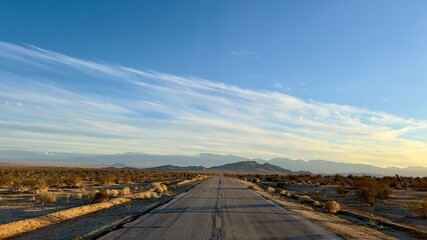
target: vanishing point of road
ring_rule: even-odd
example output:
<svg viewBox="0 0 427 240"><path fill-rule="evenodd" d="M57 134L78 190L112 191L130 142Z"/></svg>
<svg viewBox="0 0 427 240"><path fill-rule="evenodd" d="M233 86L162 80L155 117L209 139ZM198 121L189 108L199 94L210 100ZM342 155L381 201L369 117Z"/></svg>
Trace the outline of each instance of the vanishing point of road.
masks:
<svg viewBox="0 0 427 240"><path fill-rule="evenodd" d="M189 239L193 240L204 239L288 239L296 240L309 239L338 239L337 236L312 222L289 211L260 196L240 183L224 176L217 176L209 179L196 186L191 190L178 196L168 203L149 212L139 218L104 236L100 239L145 239L149 240L166 239Z"/></svg>

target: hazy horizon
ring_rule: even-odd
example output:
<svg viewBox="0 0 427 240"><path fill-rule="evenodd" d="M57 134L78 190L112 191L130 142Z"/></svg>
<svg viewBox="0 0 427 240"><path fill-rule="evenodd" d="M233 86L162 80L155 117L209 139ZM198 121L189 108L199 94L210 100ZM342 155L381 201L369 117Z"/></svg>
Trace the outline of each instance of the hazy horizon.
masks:
<svg viewBox="0 0 427 240"><path fill-rule="evenodd" d="M49 4L0 2L0 87L0 149L17 149L30 151L108 154L129 152L194 156L203 152L266 159L281 157L293 159L323 159L331 161L387 167L427 166L427 113L426 76L425 63L427 54L427 17L422 10L427 3L410 4L359 1L351 2L330 1L326 3L278 2L270 5L260 3L194 1L191 5L152 3L106 1L102 4L90 3L83 9L76 3L58 2Z"/></svg>

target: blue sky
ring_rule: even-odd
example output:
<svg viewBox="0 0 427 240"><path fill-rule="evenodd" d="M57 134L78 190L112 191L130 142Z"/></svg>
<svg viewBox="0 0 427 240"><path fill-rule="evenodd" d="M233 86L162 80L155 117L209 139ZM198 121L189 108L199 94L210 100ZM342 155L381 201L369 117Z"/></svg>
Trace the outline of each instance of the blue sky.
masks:
<svg viewBox="0 0 427 240"><path fill-rule="evenodd" d="M180 154L197 154L201 151L267 158L280 156L307 159L326 159L347 162L358 162L384 166L426 165L427 151L427 66L427 18L425 1L243 1L33 1L0 1L0 129L0 146L5 149L107 153L132 151L137 152Z"/></svg>

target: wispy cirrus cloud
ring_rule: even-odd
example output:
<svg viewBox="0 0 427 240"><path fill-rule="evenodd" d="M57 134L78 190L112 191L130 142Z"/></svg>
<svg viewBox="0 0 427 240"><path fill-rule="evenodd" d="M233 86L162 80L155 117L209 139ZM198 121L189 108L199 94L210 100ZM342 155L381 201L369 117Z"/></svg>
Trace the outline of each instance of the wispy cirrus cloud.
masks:
<svg viewBox="0 0 427 240"><path fill-rule="evenodd" d="M278 92L249 90L196 77L180 76L153 71L142 70L111 64L106 64L75 58L51 51L31 46L24 47L0 41L0 128L2 132L0 143L3 147L15 148L19 146L28 150L108 153L128 151L175 154L196 154L202 152L214 152L266 158L282 156L307 159L319 158L387 166L425 165L427 154L427 139L419 137L427 131L427 121L416 120L344 105L308 101Z"/></svg>
<svg viewBox="0 0 427 240"><path fill-rule="evenodd" d="M260 56L256 54L256 53L252 51L241 50L237 50L235 51L230 51L231 55L238 57L248 57L252 59L259 59L260 57Z"/></svg>

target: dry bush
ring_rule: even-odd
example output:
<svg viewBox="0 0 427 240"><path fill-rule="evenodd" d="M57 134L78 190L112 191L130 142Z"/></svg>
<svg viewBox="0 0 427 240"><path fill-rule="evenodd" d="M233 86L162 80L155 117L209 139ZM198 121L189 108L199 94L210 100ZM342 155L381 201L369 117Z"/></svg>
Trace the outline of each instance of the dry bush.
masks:
<svg viewBox="0 0 427 240"><path fill-rule="evenodd" d="M158 198L159 197L157 193L152 191L144 191L146 192L141 192L136 195L135 197L139 199L155 198Z"/></svg>
<svg viewBox="0 0 427 240"><path fill-rule="evenodd" d="M51 203L55 203L57 200L57 195L54 194L50 192L44 192L46 193L42 193L38 195L38 197L42 203L42 204Z"/></svg>
<svg viewBox="0 0 427 240"><path fill-rule="evenodd" d="M269 193L274 193L275 191L275 189L271 187L267 187L266 191Z"/></svg>
<svg viewBox="0 0 427 240"><path fill-rule="evenodd" d="M88 197L92 199L96 196L95 195L100 191L96 189L92 191L88 194Z"/></svg>
<svg viewBox="0 0 427 240"><path fill-rule="evenodd" d="M14 182L14 178L10 177L12 176L8 176L1 174L0 175L0 187L2 187L10 185Z"/></svg>
<svg viewBox="0 0 427 240"><path fill-rule="evenodd" d="M322 203L318 201L314 201L313 204L314 206L318 207L322 206Z"/></svg>
<svg viewBox="0 0 427 240"><path fill-rule="evenodd" d="M122 187L121 194L124 195L129 195L131 193L131 189L128 187L124 187L123 189Z"/></svg>
<svg viewBox="0 0 427 240"><path fill-rule="evenodd" d="M19 192L24 192L28 191L28 188L22 184L24 183L18 179L16 179L11 185L12 191Z"/></svg>
<svg viewBox="0 0 427 240"><path fill-rule="evenodd" d="M48 192L48 188L47 185L41 185L39 186L38 186L34 189L33 190L34 193L38 194Z"/></svg>
<svg viewBox="0 0 427 240"><path fill-rule="evenodd" d="M77 187L81 186L82 182L81 178L78 176L72 176L68 177L63 180L63 184L68 187Z"/></svg>
<svg viewBox="0 0 427 240"><path fill-rule="evenodd" d="M158 182L153 183L151 185L151 189L156 192L158 193L162 193L167 191L168 190L166 185L163 184Z"/></svg>
<svg viewBox="0 0 427 240"><path fill-rule="evenodd" d="M252 178L252 183L258 184L260 181L260 179L258 178L254 178L253 180Z"/></svg>
<svg viewBox="0 0 427 240"><path fill-rule="evenodd" d="M371 205L372 206L374 206L378 198L379 199L388 198L392 193L392 191L390 187L383 183L378 183L374 178L365 176L354 180L353 185L355 188L355 192L357 197L361 200Z"/></svg>
<svg viewBox="0 0 427 240"><path fill-rule="evenodd" d="M109 196L106 191L100 191L102 192L97 192L94 196L92 200L94 203L98 203L108 201L109 197Z"/></svg>
<svg viewBox="0 0 427 240"><path fill-rule="evenodd" d="M128 184L130 184L132 182L132 178L128 175L127 175L123 177L123 183Z"/></svg>
<svg viewBox="0 0 427 240"><path fill-rule="evenodd" d="M120 194L119 190L115 189L108 189L104 191L107 196L116 197Z"/></svg>
<svg viewBox="0 0 427 240"><path fill-rule="evenodd" d="M287 193L287 191L285 190L281 190L280 193L280 195L286 195Z"/></svg>
<svg viewBox="0 0 427 240"><path fill-rule="evenodd" d="M408 209L416 213L419 217L423 218L427 218L427 201L425 198L424 200L411 202L412 203L408 203Z"/></svg>
<svg viewBox="0 0 427 240"><path fill-rule="evenodd" d="M76 199L81 199L83 196L83 194L81 193L76 193L75 196Z"/></svg>
<svg viewBox="0 0 427 240"><path fill-rule="evenodd" d="M311 197L307 195L304 195L300 197L299 200L300 203L310 203L314 202L314 201Z"/></svg>
<svg viewBox="0 0 427 240"><path fill-rule="evenodd" d="M324 204L323 208L323 211L327 213L336 213L341 210L340 204L335 201L328 201Z"/></svg>
<svg viewBox="0 0 427 240"><path fill-rule="evenodd" d="M338 186L336 189L336 192L338 196L347 196L348 192L349 192L346 187L342 186Z"/></svg>
<svg viewBox="0 0 427 240"><path fill-rule="evenodd" d="M99 176L98 179L99 182L104 185L112 185L114 183L115 179L115 177L113 175L109 174L104 174L106 175Z"/></svg>
<svg viewBox="0 0 427 240"><path fill-rule="evenodd" d="M419 177L412 179L410 187L416 190L423 191L427 191L427 177L422 178Z"/></svg>

